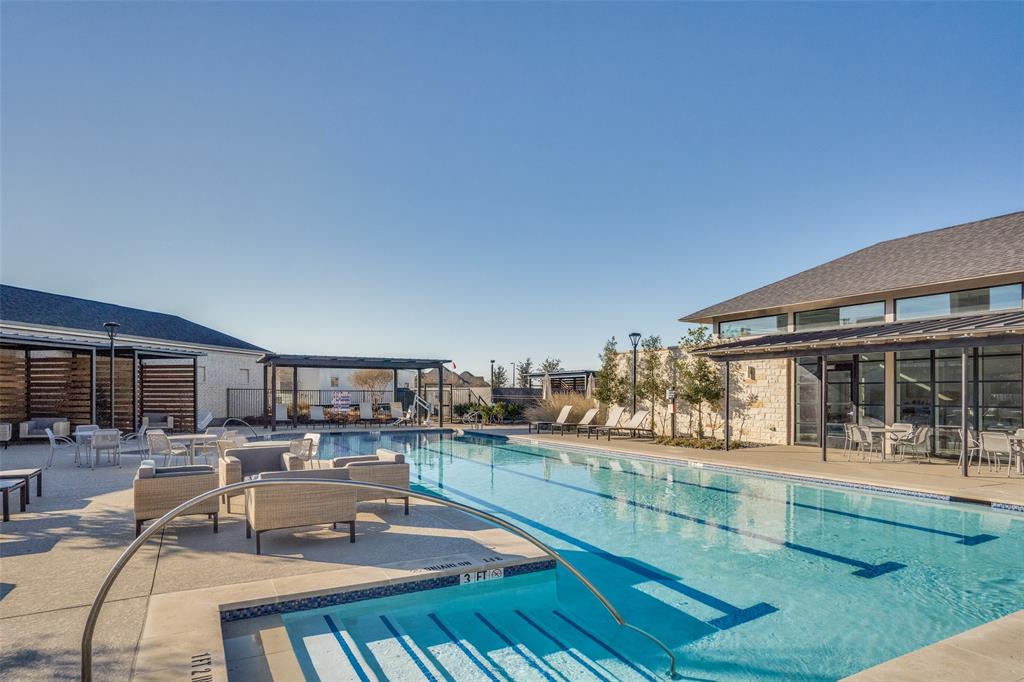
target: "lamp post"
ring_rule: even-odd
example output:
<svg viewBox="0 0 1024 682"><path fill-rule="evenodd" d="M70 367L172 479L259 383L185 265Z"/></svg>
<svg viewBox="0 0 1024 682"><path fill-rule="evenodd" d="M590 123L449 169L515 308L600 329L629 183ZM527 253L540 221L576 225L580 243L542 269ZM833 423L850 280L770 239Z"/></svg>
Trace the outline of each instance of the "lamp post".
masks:
<svg viewBox="0 0 1024 682"><path fill-rule="evenodd" d="M512 361L511 366L511 388L515 388L516 378L516 363Z"/></svg>
<svg viewBox="0 0 1024 682"><path fill-rule="evenodd" d="M494 368L495 360L491 358L490 363L490 382L492 389L494 386Z"/></svg>
<svg viewBox="0 0 1024 682"><path fill-rule="evenodd" d="M637 407L637 397L636 393L637 379L637 347L642 335L638 332L629 333L629 338L632 345L633 352L632 361L632 411L635 415Z"/></svg>
<svg viewBox="0 0 1024 682"><path fill-rule="evenodd" d="M114 343L118 328L120 324L112 321L108 321L103 324L109 338L110 344L110 406L110 428L115 428L115 420L114 399L115 393L114 370L115 354Z"/></svg>

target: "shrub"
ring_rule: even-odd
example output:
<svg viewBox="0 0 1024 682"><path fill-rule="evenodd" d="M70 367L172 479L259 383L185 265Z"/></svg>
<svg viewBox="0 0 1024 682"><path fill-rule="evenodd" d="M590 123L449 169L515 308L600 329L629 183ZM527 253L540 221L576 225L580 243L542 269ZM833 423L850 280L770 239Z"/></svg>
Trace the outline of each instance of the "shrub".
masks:
<svg viewBox="0 0 1024 682"><path fill-rule="evenodd" d="M463 417L468 413L477 410L477 406L471 403L461 403L453 406L453 412L455 416L459 417Z"/></svg>
<svg viewBox="0 0 1024 682"><path fill-rule="evenodd" d="M596 406L594 401L576 393L554 393L550 398L540 401L524 410L525 418L530 421L554 421L565 406L570 404L573 408L568 421L577 421L582 418L586 411ZM600 423L596 419L593 423Z"/></svg>
<svg viewBox="0 0 1024 682"><path fill-rule="evenodd" d="M518 403L504 402L504 415L506 420L513 422L521 421L524 413L524 409L522 405Z"/></svg>
<svg viewBox="0 0 1024 682"><path fill-rule="evenodd" d="M706 437L702 438L692 436L672 438L663 436L656 439L656 444L699 449L714 450L724 450L724 442L722 439ZM746 447L754 447L753 444L733 440L729 445L731 450Z"/></svg>

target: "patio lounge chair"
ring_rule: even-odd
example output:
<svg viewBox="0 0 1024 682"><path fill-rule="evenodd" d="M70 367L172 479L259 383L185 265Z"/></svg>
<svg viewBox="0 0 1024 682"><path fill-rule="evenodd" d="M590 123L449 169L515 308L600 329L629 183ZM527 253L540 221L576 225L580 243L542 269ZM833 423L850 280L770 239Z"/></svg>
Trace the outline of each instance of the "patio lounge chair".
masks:
<svg viewBox="0 0 1024 682"><path fill-rule="evenodd" d="M286 465L281 456L290 451L290 443L286 441L264 442L257 445L236 447L218 447L221 452L219 460L219 485L223 486L239 482L246 478L265 472L286 470ZM230 499L243 493L236 493L235 495L227 496L225 500L230 514Z"/></svg>
<svg viewBox="0 0 1024 682"><path fill-rule="evenodd" d="M581 428L589 427L598 413L599 412L599 408L592 408L587 411L579 422L575 423L552 424L551 427L552 434L557 427L561 435L567 431L565 430L573 431L573 430L577 431Z"/></svg>
<svg viewBox="0 0 1024 682"><path fill-rule="evenodd" d="M572 405L566 405L561 410L556 418L554 422L544 421L540 421L530 422L528 426L528 433L536 429L537 433L541 432L544 426L548 427L550 432L554 426L565 424L572 410Z"/></svg>
<svg viewBox="0 0 1024 682"><path fill-rule="evenodd" d="M412 423L413 410L404 411L401 402L390 402L390 412L392 421L390 425L397 426Z"/></svg>
<svg viewBox="0 0 1024 682"><path fill-rule="evenodd" d="M285 422L289 421L288 412L287 406L283 404L276 404L274 413L275 421L278 422Z"/></svg>
<svg viewBox="0 0 1024 682"><path fill-rule="evenodd" d="M153 460L143 460L133 482L136 537L141 532L142 524L146 521L159 518L182 503L202 493L218 488L218 477L213 467L204 465L157 468ZM214 532L218 532L218 521L219 503L216 497L196 505L187 510L186 514L205 514L213 520Z"/></svg>
<svg viewBox="0 0 1024 682"><path fill-rule="evenodd" d="M981 453L988 459L990 470L993 466L993 460L995 469L998 470L1001 463L1001 458L1005 456L1007 460L1007 476L1009 476L1012 468L1014 454L1011 442L1008 434L1003 432L989 431L984 431L980 433L981 445ZM980 459L979 461L979 473L980 471Z"/></svg>
<svg viewBox="0 0 1024 682"><path fill-rule="evenodd" d="M160 412L150 412L143 415L144 419L148 419L149 428L162 430L173 431L174 425L174 417L166 413Z"/></svg>
<svg viewBox="0 0 1024 682"><path fill-rule="evenodd" d="M196 432L202 432L211 424L213 420L213 416L211 412L206 412L199 417L196 427Z"/></svg>
<svg viewBox="0 0 1024 682"><path fill-rule="evenodd" d="M609 441L612 435L618 433L626 433L629 437L636 438L642 433L650 434L650 438L654 438L654 433L652 428L644 428L643 424L651 414L648 410L638 410L625 425L608 427L606 426L600 426L593 430L598 437L603 433L607 435Z"/></svg>
<svg viewBox="0 0 1024 682"><path fill-rule="evenodd" d="M174 457L189 458L189 449L184 445L172 443L162 430L150 430L146 436L148 444L149 455L154 458L160 457L164 457L164 467L168 467L171 463Z"/></svg>
<svg viewBox="0 0 1024 682"><path fill-rule="evenodd" d="M373 404L369 402L363 402L359 404L359 423L380 423L380 421L374 413Z"/></svg>
<svg viewBox="0 0 1024 682"><path fill-rule="evenodd" d="M90 461L90 466L93 467L100 451L107 451L108 460L120 466L120 447L121 443L119 430L115 429L99 429L91 433L90 450L92 454Z"/></svg>
<svg viewBox="0 0 1024 682"><path fill-rule="evenodd" d="M65 417L47 417L45 418L35 418L19 423L19 439L23 440L32 439L48 439L47 430L52 431L55 436L62 437L66 437L70 435L70 423Z"/></svg>
<svg viewBox="0 0 1024 682"><path fill-rule="evenodd" d="M375 455L369 456L342 457L332 460L332 467L348 470L351 480L364 481L408 489L410 482L409 464L405 462L404 455L382 448L378 448ZM358 489L358 501L404 499L404 514L409 515L409 498L384 491L368 489Z"/></svg>
<svg viewBox="0 0 1024 682"><path fill-rule="evenodd" d="M349 525L349 542L355 542L355 530L357 489L338 486L304 485L297 483L293 484L245 489L246 538L251 538L256 532L256 554L261 554L261 534L269 530L288 529L315 525L345 523ZM263 472L259 476L259 480L301 479L318 478L338 480L349 480L349 470L342 468L326 468L315 470Z"/></svg>
<svg viewBox="0 0 1024 682"><path fill-rule="evenodd" d="M145 438L146 433L150 427L148 417L143 417L139 426L138 431L126 434L121 437L122 445L122 452L132 452L145 453L147 445Z"/></svg>
<svg viewBox="0 0 1024 682"><path fill-rule="evenodd" d="M319 425L326 425L327 421L325 416L324 407L317 405L311 405L309 408L308 424L312 427Z"/></svg>
<svg viewBox="0 0 1024 682"><path fill-rule="evenodd" d="M12 424L4 422L0 424L0 443L2 443L4 449L6 450L12 437Z"/></svg>
<svg viewBox="0 0 1024 682"><path fill-rule="evenodd" d="M586 432L588 439L591 433L600 428L610 428L618 425L626 408L619 406L614 406L609 410L606 422L602 425L592 425L577 428L577 438L581 432Z"/></svg>

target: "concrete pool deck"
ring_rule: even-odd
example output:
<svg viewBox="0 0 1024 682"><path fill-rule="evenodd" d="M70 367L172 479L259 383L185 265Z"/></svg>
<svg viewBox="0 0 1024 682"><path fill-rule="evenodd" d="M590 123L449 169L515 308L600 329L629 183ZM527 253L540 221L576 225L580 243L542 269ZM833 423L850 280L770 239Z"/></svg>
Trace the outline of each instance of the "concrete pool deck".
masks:
<svg viewBox="0 0 1024 682"><path fill-rule="evenodd" d="M401 504L360 503L356 543L349 544L346 533L318 527L266 533L263 542L264 555L254 555L254 541L245 539L244 520L237 503L229 515L222 505L220 532L214 535L211 522L200 516L181 517L159 533L132 559L113 589L101 613L94 642L94 680L131 680L139 662L139 679L188 679L168 673L167 658L147 656L161 648L146 647L137 662L139 643L160 643L151 637L163 627L192 629L195 622L165 615L146 622L152 603L173 610L183 593L216 592L220 603L236 601L229 593L251 591L256 584L265 600L267 584L275 591L271 598L327 588L318 574L332 573L328 580L341 586L381 580L396 581L418 572L429 560L463 556L473 562L484 557L536 557L539 551L512 535L450 508L413 500L410 516L404 516ZM14 504L10 521L0 524L0 669L4 680L79 680L81 635L87 612L106 573L135 536L132 514L132 481L140 457L124 454L122 468L105 465L80 470L66 453L44 475L42 498L33 496L24 514ZM49 450L47 445L16 445L0 453L0 469L43 467Z"/></svg>
<svg viewBox="0 0 1024 682"><path fill-rule="evenodd" d="M725 466L756 472L815 478L823 480L900 489L950 497L955 500L989 504L1006 504L1024 507L1024 477L1015 472L1008 479L1005 464L997 471L990 471L984 466L979 474L973 465L967 478L961 476L955 461L932 459L932 463L908 461L895 462L890 459L863 461L855 453L849 462L841 450L829 450L829 461L822 462L819 449L799 446L768 446L720 451L659 445L648 440L589 438L574 435L528 434L519 428L491 432L543 444L593 448L608 451Z"/></svg>

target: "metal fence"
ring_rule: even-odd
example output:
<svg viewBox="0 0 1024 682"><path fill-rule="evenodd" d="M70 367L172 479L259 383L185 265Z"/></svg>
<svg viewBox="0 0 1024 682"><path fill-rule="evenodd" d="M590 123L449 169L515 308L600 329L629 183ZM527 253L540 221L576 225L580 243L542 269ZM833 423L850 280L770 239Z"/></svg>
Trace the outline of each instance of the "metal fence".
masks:
<svg viewBox="0 0 1024 682"><path fill-rule="evenodd" d="M305 412L309 406L333 407L337 395L348 394L350 406L368 402L377 405L400 402L405 410L412 405L416 393L415 389L400 388L395 391L389 389L376 391L365 390L319 389L297 391L300 412ZM269 414L268 406L271 391L260 388L227 388L227 417L243 419L251 423L266 421ZM444 392L444 413L446 421L451 419L453 405L466 403L483 404L483 400L468 387L456 387L446 386ZM279 390L276 397L277 403L293 409L293 393L289 390ZM437 405L437 386L426 386L421 391L426 401Z"/></svg>

